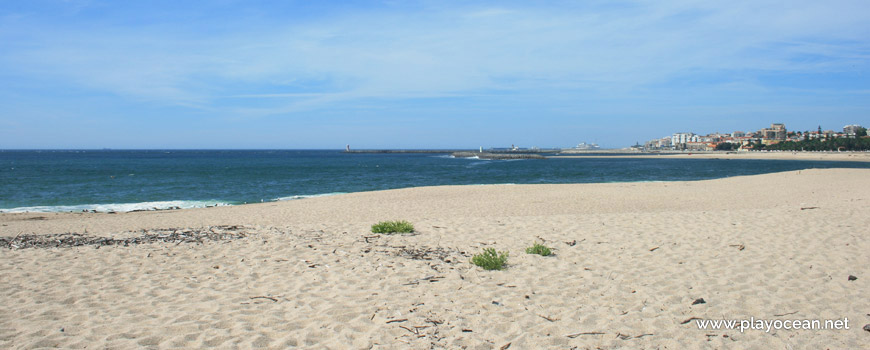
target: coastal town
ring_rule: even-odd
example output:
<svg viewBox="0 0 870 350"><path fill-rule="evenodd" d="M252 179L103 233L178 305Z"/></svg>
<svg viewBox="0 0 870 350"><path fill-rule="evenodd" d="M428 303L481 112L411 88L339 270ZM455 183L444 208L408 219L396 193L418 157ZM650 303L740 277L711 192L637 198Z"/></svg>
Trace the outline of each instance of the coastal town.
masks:
<svg viewBox="0 0 870 350"><path fill-rule="evenodd" d="M784 123L774 123L768 127L753 132L735 131L731 133L722 133L716 132L705 135L701 135L690 132L678 132L671 135L655 139L631 147L633 148L648 151L675 150L680 151L699 151L732 150L744 151L755 150L785 142L799 142L812 140L827 141L825 140L867 138L867 128L855 124L843 126L842 131L830 130L823 130L821 126L811 131L789 131Z"/></svg>

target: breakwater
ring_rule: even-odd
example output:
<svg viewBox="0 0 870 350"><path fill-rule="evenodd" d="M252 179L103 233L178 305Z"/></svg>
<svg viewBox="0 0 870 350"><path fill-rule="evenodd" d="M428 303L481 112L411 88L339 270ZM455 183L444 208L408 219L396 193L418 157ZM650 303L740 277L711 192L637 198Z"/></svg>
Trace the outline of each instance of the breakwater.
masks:
<svg viewBox="0 0 870 350"><path fill-rule="evenodd" d="M368 154L391 154L395 153L404 154L448 154L459 151L467 151L465 150L424 150L419 150L347 150L343 152L347 153Z"/></svg>

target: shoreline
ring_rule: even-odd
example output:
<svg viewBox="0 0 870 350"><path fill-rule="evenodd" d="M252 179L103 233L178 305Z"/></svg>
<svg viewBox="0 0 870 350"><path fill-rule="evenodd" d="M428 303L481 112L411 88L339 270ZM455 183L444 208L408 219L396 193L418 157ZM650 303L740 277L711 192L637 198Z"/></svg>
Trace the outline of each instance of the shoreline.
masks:
<svg viewBox="0 0 870 350"><path fill-rule="evenodd" d="M289 210L295 210L310 213L322 210L327 213L338 213L331 207L323 207L324 203L334 201L341 202L346 198L357 202L368 198L375 199L378 203L385 204L380 197L391 197L398 196L406 201L417 202L417 198L413 198L414 194L421 196L449 193L454 198L464 197L469 193L473 193L477 196L520 188L525 193L533 193L543 190L550 192L593 190L597 193L639 187L664 187L703 186L707 183L742 181L746 179L769 179L795 174L825 172L850 172L870 174L870 169L840 168L827 169L809 169L794 171L693 180L583 183L535 184L487 184L423 186L403 188L318 195L298 199L263 202L175 209L96 212L22 212L0 213L0 236L11 236L18 225L24 222L26 226L38 226L58 219L66 222L80 220L102 222L116 222L135 221L139 218L152 219L195 217L216 219L214 225L230 225L235 224L222 218L235 211L246 214L260 211L283 212ZM84 229L77 231L74 226L69 226L62 232L88 232L89 225L83 225ZM179 227L193 227L188 224L181 223L173 225ZM373 209L359 205L369 213ZM248 224L256 224L256 220L246 220ZM146 228L164 228L158 224ZM393 209L401 208L394 205L388 205ZM317 204L305 210L309 204ZM58 232L43 232L49 234L62 233ZM671 207L663 203L662 207ZM16 221L16 225L9 224ZM621 199L628 200L626 196Z"/></svg>

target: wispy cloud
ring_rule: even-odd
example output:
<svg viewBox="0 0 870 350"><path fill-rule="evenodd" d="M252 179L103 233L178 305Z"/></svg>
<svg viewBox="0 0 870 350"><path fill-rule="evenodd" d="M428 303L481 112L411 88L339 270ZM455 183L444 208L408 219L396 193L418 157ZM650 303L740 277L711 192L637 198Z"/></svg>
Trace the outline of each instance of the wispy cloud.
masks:
<svg viewBox="0 0 870 350"><path fill-rule="evenodd" d="M269 23L236 25L241 31L210 36L207 28L189 29L174 23L134 27L103 25L77 28L39 23L19 28L24 32L4 34L3 39L17 41L4 51L3 60L8 67L45 78L132 97L179 103L203 104L225 95L272 98L283 96L293 99L330 93L349 98L401 98L407 94L440 96L485 90L578 89L594 92L614 87L630 90L695 72L754 70L813 72L848 70L850 65L867 65L870 15L866 3L845 1L838 4L792 1L786 9L773 2L732 2L725 5L679 2L640 2L624 7L607 6L578 9L474 6L455 9L446 7L432 12L343 14L311 22Z"/></svg>

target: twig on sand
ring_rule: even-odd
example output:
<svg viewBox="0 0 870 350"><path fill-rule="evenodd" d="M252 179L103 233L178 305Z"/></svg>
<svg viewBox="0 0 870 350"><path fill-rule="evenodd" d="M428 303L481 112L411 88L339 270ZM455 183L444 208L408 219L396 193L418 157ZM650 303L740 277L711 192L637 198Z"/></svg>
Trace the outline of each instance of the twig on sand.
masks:
<svg viewBox="0 0 870 350"><path fill-rule="evenodd" d="M415 334L419 334L417 330L416 329L412 329L404 326L399 326L399 327L409 331L410 332L414 333Z"/></svg>
<svg viewBox="0 0 870 350"><path fill-rule="evenodd" d="M266 299L270 300L274 302L277 302L278 300L277 298L265 296L256 296L248 298L251 299Z"/></svg>
<svg viewBox="0 0 870 350"><path fill-rule="evenodd" d="M652 336L655 335L650 333L646 334L643 334L635 336L630 336L632 335L626 334L618 333L616 337L622 340L636 339L641 338L645 336Z"/></svg>
<svg viewBox="0 0 870 350"><path fill-rule="evenodd" d="M394 319L386 321L387 324L397 322L405 322L409 320L407 319Z"/></svg>
<svg viewBox="0 0 870 350"><path fill-rule="evenodd" d="M700 320L703 318L695 317L690 317L690 318L685 320L680 323L682 324L686 324L692 321L693 320Z"/></svg>
<svg viewBox="0 0 870 350"><path fill-rule="evenodd" d="M422 281L434 282L438 282L439 280L445 278L442 276L428 276L415 280L409 282L402 285L417 285Z"/></svg>
<svg viewBox="0 0 870 350"><path fill-rule="evenodd" d="M585 335L602 335L607 333L601 332L578 332L580 333L575 333L566 335L566 337L570 338L574 338Z"/></svg>
<svg viewBox="0 0 870 350"><path fill-rule="evenodd" d="M800 210L806 210L817 209L820 207L811 206L813 207L801 207Z"/></svg>
<svg viewBox="0 0 870 350"><path fill-rule="evenodd" d="M650 251L651 252L652 252L660 248L661 247L657 246L648 250Z"/></svg>
<svg viewBox="0 0 870 350"><path fill-rule="evenodd" d="M537 315L540 317L548 321L553 322L560 320L558 319L552 318L548 316L541 315Z"/></svg>
<svg viewBox="0 0 870 350"><path fill-rule="evenodd" d="M773 316L778 317L789 315L792 315L798 313L798 311L795 311L793 312L781 314L776 314Z"/></svg>
<svg viewBox="0 0 870 350"><path fill-rule="evenodd" d="M509 348L510 348L511 344L510 342L506 344L501 347L500 346L500 350L505 350Z"/></svg>

